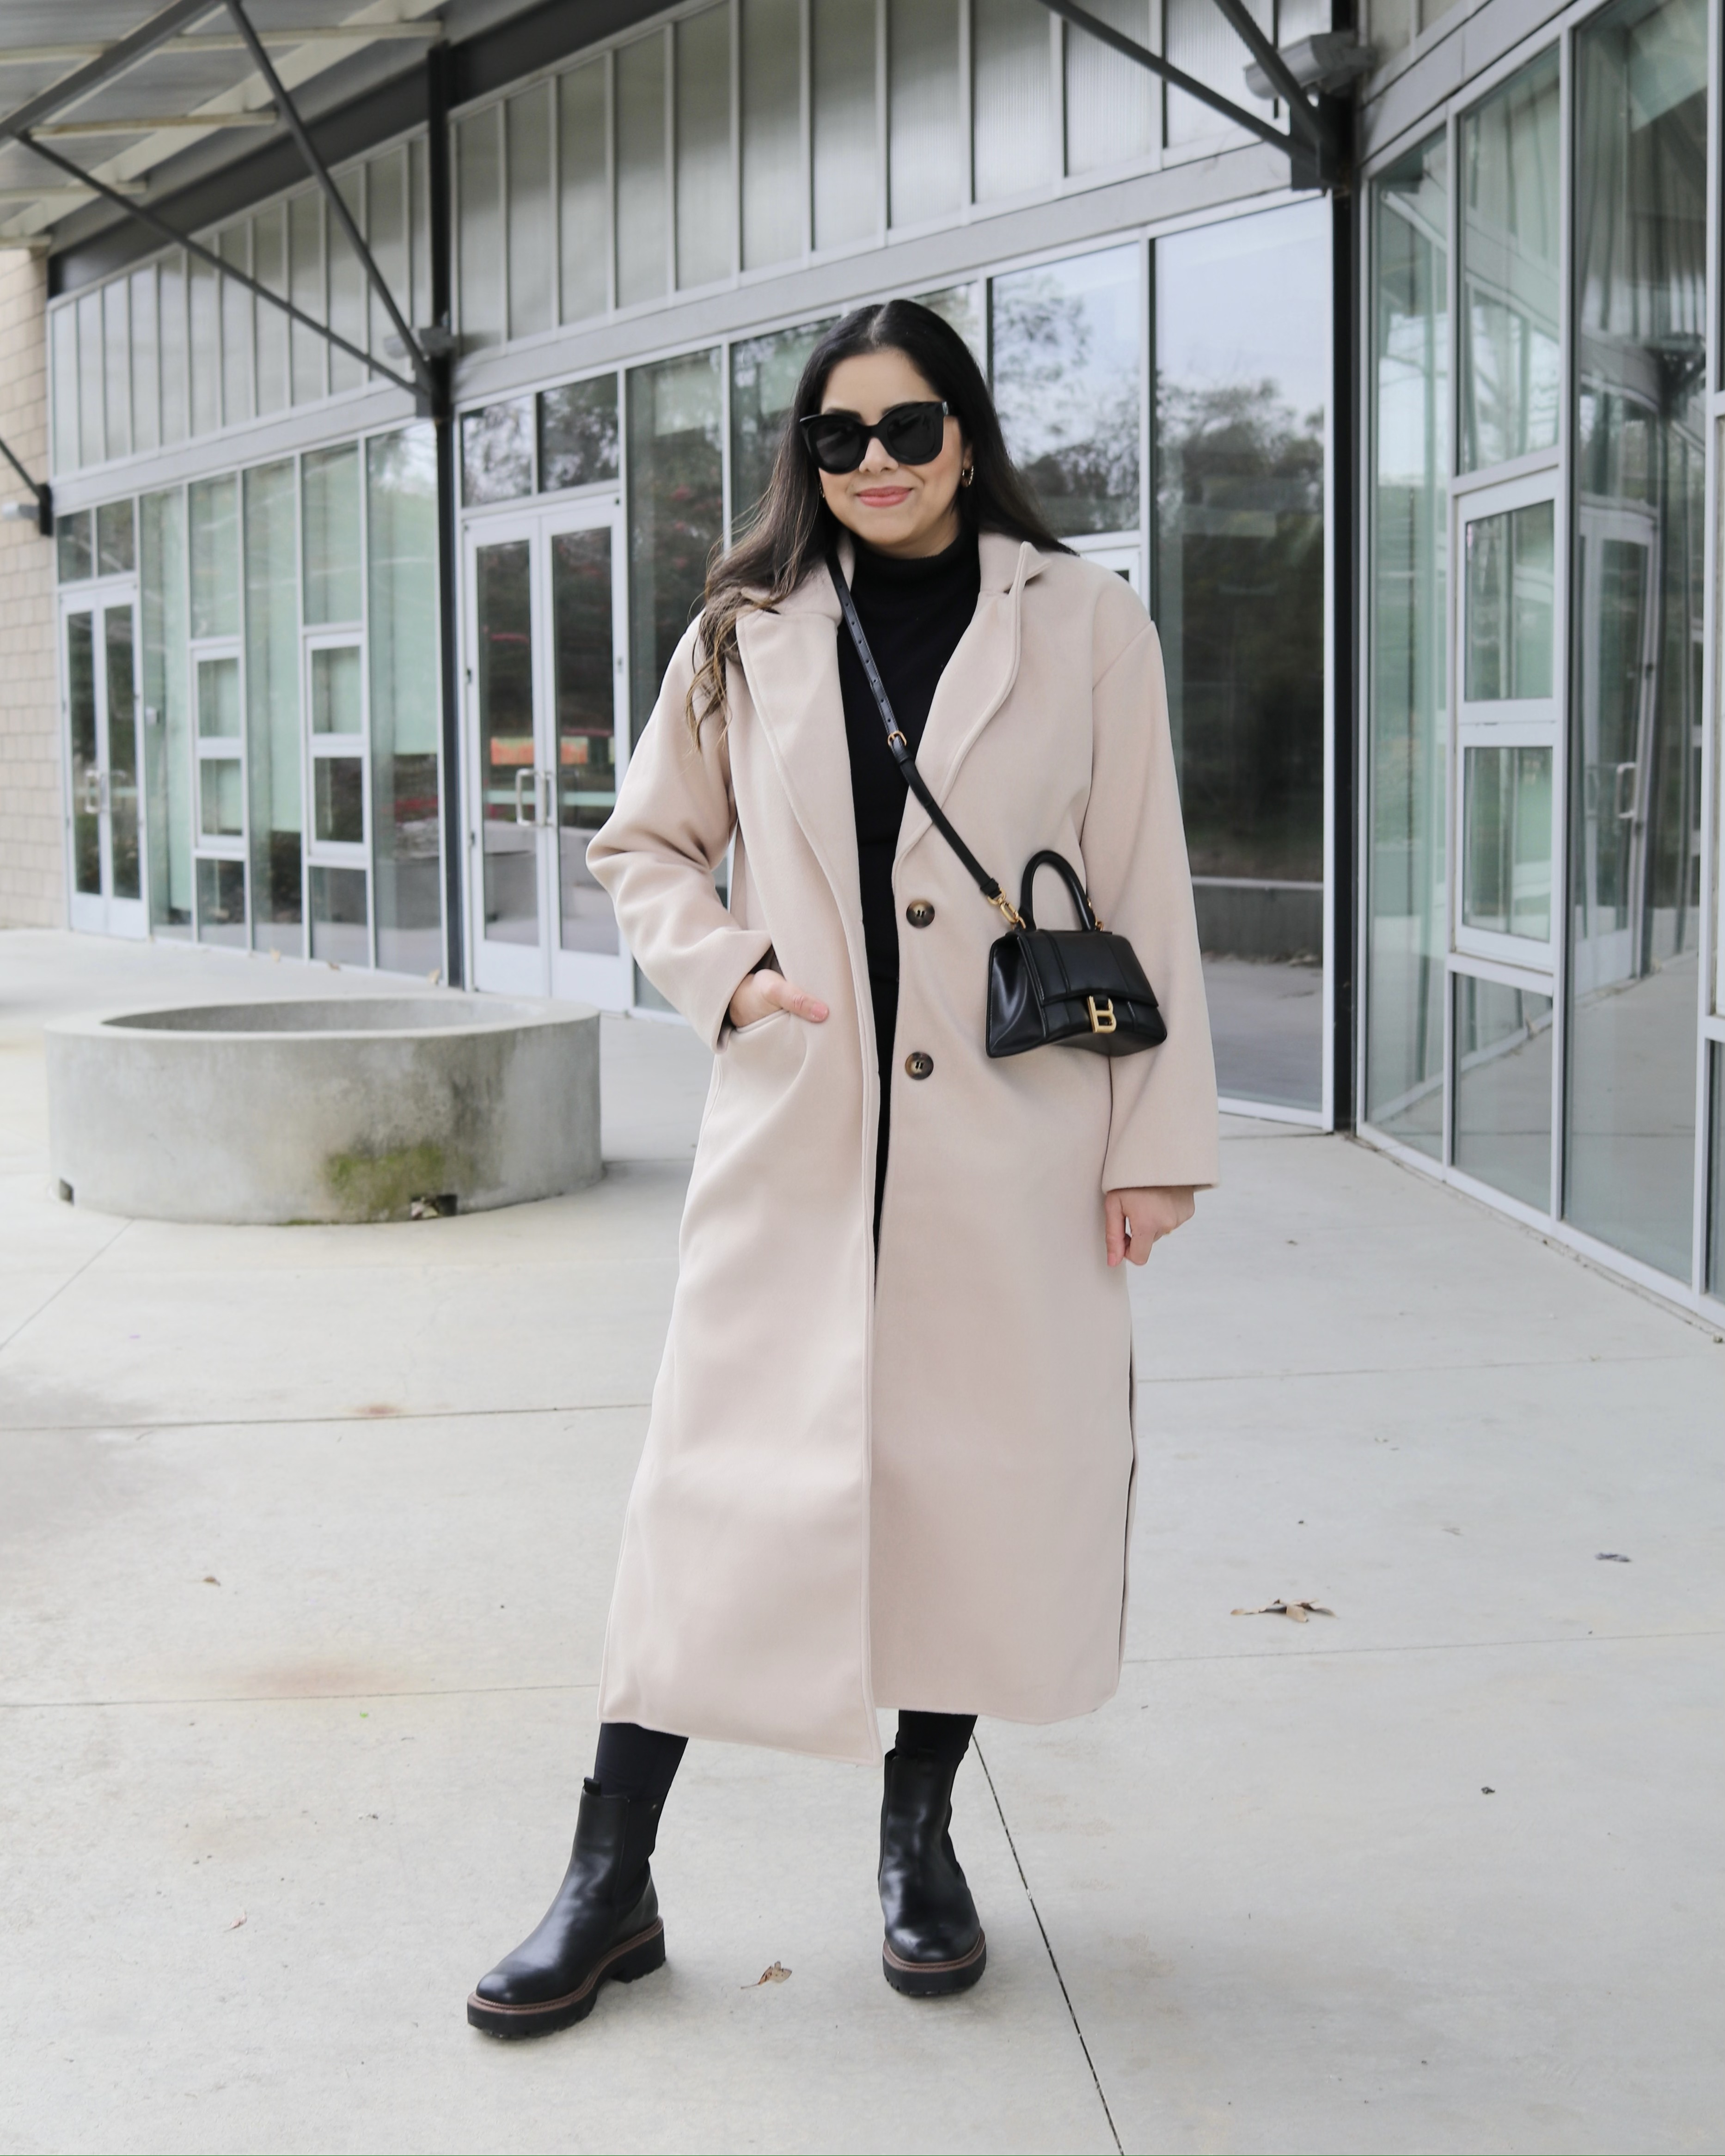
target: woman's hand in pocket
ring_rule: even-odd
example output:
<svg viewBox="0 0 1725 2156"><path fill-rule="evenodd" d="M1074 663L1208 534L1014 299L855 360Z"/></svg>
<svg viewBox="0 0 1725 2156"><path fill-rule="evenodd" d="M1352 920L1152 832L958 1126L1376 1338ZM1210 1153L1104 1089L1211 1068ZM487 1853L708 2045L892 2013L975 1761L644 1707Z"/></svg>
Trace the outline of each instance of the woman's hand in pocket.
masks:
<svg viewBox="0 0 1725 2156"><path fill-rule="evenodd" d="M1195 1207L1194 1192L1190 1187L1158 1187L1112 1189L1105 1194L1106 1260L1111 1268L1124 1260L1140 1265L1146 1262L1154 1243L1191 1219Z"/></svg>
<svg viewBox="0 0 1725 2156"><path fill-rule="evenodd" d="M829 1007L819 998L787 981L780 973L768 968L749 973L732 997L728 1013L732 1024L739 1029L781 1010L812 1023L824 1022L829 1015Z"/></svg>

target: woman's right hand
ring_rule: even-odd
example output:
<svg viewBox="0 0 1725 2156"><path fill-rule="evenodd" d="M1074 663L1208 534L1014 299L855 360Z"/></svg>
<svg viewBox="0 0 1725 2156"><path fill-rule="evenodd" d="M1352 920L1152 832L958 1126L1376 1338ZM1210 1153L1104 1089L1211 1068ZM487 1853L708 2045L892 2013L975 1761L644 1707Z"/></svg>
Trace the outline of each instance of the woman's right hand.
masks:
<svg viewBox="0 0 1725 2156"><path fill-rule="evenodd" d="M812 1023L824 1022L829 1014L827 1004L787 981L778 972L764 968L747 976L731 999L728 1014L733 1025L740 1029L782 1010Z"/></svg>

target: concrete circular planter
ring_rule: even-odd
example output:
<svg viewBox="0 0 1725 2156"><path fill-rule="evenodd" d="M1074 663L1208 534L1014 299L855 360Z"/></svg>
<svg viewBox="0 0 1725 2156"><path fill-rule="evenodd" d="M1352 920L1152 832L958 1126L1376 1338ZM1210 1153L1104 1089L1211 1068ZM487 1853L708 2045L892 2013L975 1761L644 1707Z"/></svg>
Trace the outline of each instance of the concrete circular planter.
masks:
<svg viewBox="0 0 1725 2156"><path fill-rule="evenodd" d="M105 1212L166 1219L266 1224L394 1220L506 1205L567 1193L600 1176L599 1016L590 1009L464 997L423 995L218 1004L60 1021L46 1029L51 1161L64 1199Z"/></svg>

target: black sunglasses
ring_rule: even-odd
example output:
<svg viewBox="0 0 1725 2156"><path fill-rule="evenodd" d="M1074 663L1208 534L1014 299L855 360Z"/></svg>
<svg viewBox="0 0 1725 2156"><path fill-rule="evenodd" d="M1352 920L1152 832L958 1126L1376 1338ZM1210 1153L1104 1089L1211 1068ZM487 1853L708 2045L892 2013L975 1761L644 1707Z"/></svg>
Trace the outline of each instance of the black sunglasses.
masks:
<svg viewBox="0 0 1725 2156"><path fill-rule="evenodd" d="M854 413L834 411L808 415L799 424L809 454L819 469L834 475L849 474L860 468L871 439L877 439L894 462L915 465L932 462L939 455L944 442L944 424L949 408L944 401L906 403L890 408L872 426Z"/></svg>

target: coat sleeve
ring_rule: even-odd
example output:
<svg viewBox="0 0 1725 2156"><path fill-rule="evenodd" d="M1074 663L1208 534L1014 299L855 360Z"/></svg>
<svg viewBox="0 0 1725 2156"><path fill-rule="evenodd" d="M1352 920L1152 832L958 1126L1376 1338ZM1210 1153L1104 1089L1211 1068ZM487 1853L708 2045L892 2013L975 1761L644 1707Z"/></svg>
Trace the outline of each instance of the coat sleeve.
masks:
<svg viewBox="0 0 1725 2156"><path fill-rule="evenodd" d="M693 675L696 628L692 625L676 648L653 711L631 755L613 814L588 844L588 865L613 899L623 937L645 974L711 1048L716 1046L735 989L771 948L768 933L740 926L719 896L713 878L731 841L736 819L726 732L716 720L703 724L698 747L685 722L685 701Z"/></svg>
<svg viewBox="0 0 1725 2156"><path fill-rule="evenodd" d="M1189 865L1173 755L1162 658L1156 629L1147 620L1092 686L1093 762L1091 793L1081 836L1090 894L1107 926L1127 937L1143 965L1167 1023L1168 1040L1155 1050L1110 1060L1111 1116L1103 1187L1213 1186L1219 1181L1219 1132L1214 1070Z"/></svg>

